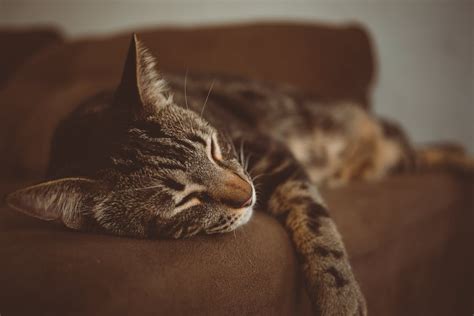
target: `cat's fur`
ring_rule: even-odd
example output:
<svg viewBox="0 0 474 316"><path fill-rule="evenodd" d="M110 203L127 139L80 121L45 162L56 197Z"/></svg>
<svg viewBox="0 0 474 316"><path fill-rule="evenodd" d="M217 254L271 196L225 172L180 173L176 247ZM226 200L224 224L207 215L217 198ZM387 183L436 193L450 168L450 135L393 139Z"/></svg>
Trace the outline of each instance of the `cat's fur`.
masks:
<svg viewBox="0 0 474 316"><path fill-rule="evenodd" d="M146 238L168 237L173 238L188 237L198 233L218 233L232 231L249 220L254 208L265 211L274 216L285 226L295 247L315 313L323 315L363 315L367 313L364 298L353 275L342 240L314 184L343 184L355 179L377 179L394 170L413 169L417 162L417 157L402 132L394 125L371 116L356 105L346 102L325 103L303 96L295 89L233 78L165 75L161 78L156 71L153 57L137 39L133 36L121 84L114 94L103 93L87 101L59 126L54 137L49 173L53 180L15 192L7 198L10 205L21 211L46 220L59 220L72 229L102 231L119 235Z"/></svg>

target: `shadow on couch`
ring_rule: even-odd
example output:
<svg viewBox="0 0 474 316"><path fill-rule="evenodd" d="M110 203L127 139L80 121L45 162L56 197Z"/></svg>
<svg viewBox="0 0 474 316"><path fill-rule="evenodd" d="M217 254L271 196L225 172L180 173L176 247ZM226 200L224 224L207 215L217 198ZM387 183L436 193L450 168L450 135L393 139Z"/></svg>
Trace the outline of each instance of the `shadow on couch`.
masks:
<svg viewBox="0 0 474 316"><path fill-rule="evenodd" d="M304 292L292 248L284 231L273 219L259 213L246 225L232 234L175 241L138 240L72 232L54 224L40 222L17 213L1 205L0 217L0 313L11 315L39 313L50 314L251 314L310 314L309 304ZM469 315L474 311L473 259L474 187L472 178L452 173L424 173L392 177L377 183L354 183L347 187L323 192L346 243L356 275L367 298L370 315ZM359 26L330 27L321 25L272 23L191 29L169 28L140 32L142 38L156 54L161 69L218 72L297 85L308 93L327 98L347 98L361 101L369 110L370 89L375 67L373 52L368 34ZM6 58L0 61L1 69L11 69L0 87L0 106L1 195L42 176L48 159L50 139L55 126L85 97L103 88L112 88L118 83L123 57L127 49L129 34L62 42L58 33L48 33L45 44L31 45L27 41L41 42L38 33L17 30L0 32L0 38L7 36L13 56L21 56L5 66Z"/></svg>

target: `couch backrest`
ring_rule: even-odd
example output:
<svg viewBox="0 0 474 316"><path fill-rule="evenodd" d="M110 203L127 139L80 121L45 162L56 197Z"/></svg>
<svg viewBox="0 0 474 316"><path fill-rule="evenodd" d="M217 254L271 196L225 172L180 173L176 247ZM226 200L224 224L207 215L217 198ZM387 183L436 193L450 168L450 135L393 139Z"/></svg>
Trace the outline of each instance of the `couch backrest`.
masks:
<svg viewBox="0 0 474 316"><path fill-rule="evenodd" d="M366 105L374 71L374 58L368 34L359 26L326 26L311 24L266 23L262 24L238 25L192 28L163 28L138 32L139 36L158 58L158 67L162 70L220 73L246 76L251 78L296 85L308 93L327 98L344 98L357 100ZM130 32L110 37L81 39L44 49L25 62L7 81L0 91L0 148L2 154L0 160L0 174L16 176L22 174L39 176L44 170L48 159L51 136L59 120L65 116L84 98L103 88L112 88L118 83L130 37Z"/></svg>

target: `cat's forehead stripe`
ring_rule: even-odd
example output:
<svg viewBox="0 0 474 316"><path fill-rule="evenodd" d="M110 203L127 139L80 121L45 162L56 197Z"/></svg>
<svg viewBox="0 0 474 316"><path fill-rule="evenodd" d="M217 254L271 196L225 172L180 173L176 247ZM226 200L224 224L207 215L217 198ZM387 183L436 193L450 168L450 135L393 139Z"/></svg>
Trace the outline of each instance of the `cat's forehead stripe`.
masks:
<svg viewBox="0 0 474 316"><path fill-rule="evenodd" d="M195 134L191 134L187 136L188 139L194 142L196 142L202 145L203 146L207 146L207 141L200 135Z"/></svg>
<svg viewBox="0 0 474 316"><path fill-rule="evenodd" d="M162 180L162 181L164 185L176 191L182 191L184 190L186 186L183 184L173 179L169 178L166 178Z"/></svg>

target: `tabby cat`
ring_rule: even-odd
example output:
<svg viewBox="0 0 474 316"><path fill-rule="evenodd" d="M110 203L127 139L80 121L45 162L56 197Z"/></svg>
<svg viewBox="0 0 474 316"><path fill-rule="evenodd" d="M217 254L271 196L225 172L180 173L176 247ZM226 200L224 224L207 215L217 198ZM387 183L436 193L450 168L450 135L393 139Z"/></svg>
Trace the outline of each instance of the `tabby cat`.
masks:
<svg viewBox="0 0 474 316"><path fill-rule="evenodd" d="M395 125L375 119L355 104L339 102L330 105L301 95L295 89L233 78L195 76L159 75L156 70L154 58L138 39L133 35L120 85L114 93L102 93L84 103L59 125L54 136L49 171L52 180L14 192L8 198L8 203L17 210L45 220L58 220L71 229L87 231L101 231L122 236L145 238L184 238L200 233L208 234L229 232L248 222L254 209L262 210L276 217L287 230L296 250L315 313L319 315L367 315L365 301L352 272L342 240L315 185L340 185L354 179L376 179L394 170L413 168L417 160L403 134Z"/></svg>

